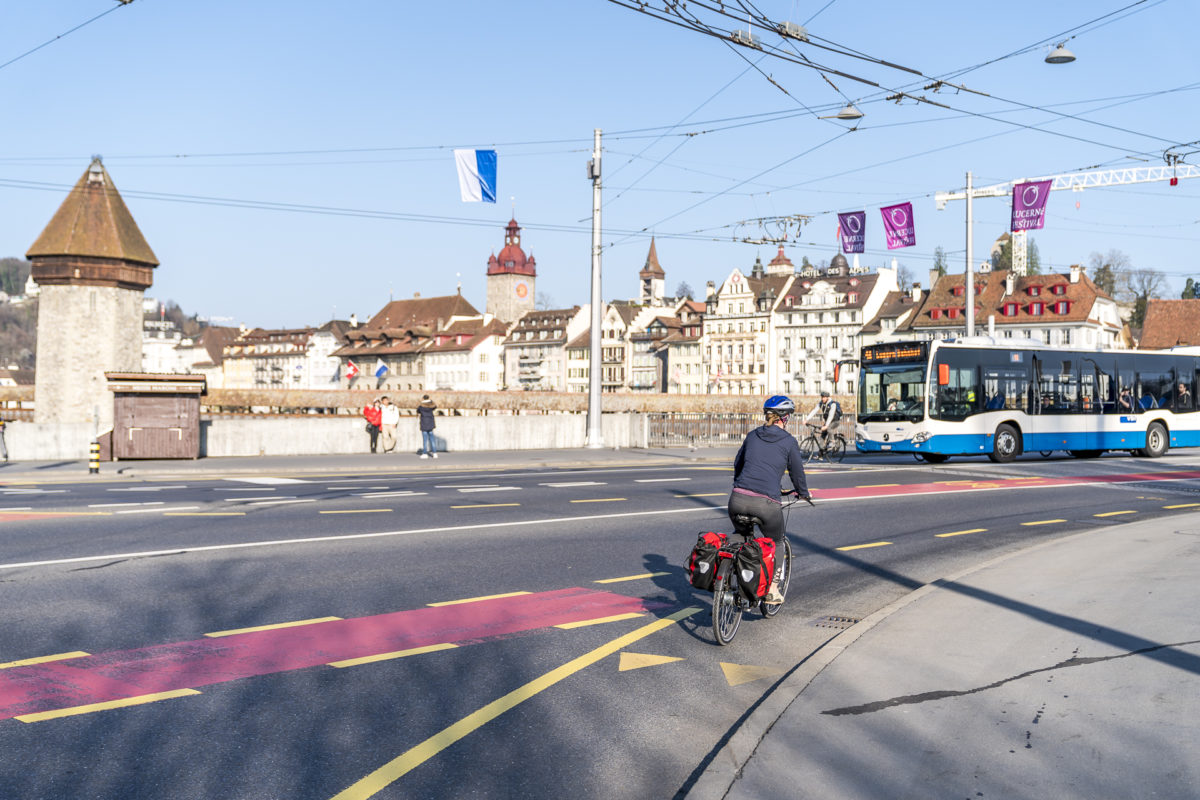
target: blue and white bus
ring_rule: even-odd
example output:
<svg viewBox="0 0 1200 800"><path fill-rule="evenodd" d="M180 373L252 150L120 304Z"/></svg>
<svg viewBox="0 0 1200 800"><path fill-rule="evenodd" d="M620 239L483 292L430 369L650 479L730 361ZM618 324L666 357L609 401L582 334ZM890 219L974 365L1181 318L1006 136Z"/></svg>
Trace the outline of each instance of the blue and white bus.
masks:
<svg viewBox="0 0 1200 800"><path fill-rule="evenodd" d="M1171 447L1200 447L1200 408L1194 399L1200 384L1200 348L1179 348L1169 351L1101 351L1051 347L1029 340L972 337L955 340L900 342L866 346L861 351L856 446L861 453L903 452L937 464L955 455L987 455L995 462L1009 462L1024 452L1065 451L1078 458L1094 458L1106 451L1123 450L1149 457L1160 457Z"/></svg>

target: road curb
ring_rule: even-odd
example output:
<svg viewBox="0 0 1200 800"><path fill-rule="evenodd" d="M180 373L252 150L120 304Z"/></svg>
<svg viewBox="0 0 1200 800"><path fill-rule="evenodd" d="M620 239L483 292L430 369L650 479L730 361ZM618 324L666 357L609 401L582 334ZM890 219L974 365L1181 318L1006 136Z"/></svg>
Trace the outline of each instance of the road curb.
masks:
<svg viewBox="0 0 1200 800"><path fill-rule="evenodd" d="M793 669L760 703L729 738L727 742L713 757L710 764L684 796L684 800L723 800L740 777L745 766L779 719L820 673L829 666L850 646L889 616L941 588L943 584L955 582L1017 556L1110 529L1106 526L1042 542L1004 554L930 582L885 606L828 640Z"/></svg>

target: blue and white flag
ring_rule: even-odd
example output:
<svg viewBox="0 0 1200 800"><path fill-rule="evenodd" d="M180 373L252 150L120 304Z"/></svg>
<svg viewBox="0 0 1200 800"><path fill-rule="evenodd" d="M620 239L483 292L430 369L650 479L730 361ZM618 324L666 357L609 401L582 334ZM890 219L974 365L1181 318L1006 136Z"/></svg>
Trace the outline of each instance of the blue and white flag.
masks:
<svg viewBox="0 0 1200 800"><path fill-rule="evenodd" d="M496 202L497 155L495 150L454 149L454 153L460 186L461 198L463 202Z"/></svg>
<svg viewBox="0 0 1200 800"><path fill-rule="evenodd" d="M381 378L389 372L388 366L381 359L377 359L377 363L374 375Z"/></svg>

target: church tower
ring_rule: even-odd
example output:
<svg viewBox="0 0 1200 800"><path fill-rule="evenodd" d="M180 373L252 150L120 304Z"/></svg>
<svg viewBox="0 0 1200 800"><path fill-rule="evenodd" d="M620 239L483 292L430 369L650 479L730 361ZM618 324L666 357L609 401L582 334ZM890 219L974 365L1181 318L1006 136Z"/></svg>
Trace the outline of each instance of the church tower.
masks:
<svg viewBox="0 0 1200 800"><path fill-rule="evenodd" d="M663 305L665 293L665 273L658 260L655 241L653 236L644 267L639 273L641 284L641 293L640 300L643 305L652 306L659 306Z"/></svg>
<svg viewBox="0 0 1200 800"><path fill-rule="evenodd" d="M487 263L487 285L486 312L504 322L513 322L535 307L536 262L531 253L527 258L521 247L521 229L513 217L506 227L505 244L498 256L493 254Z"/></svg>
<svg viewBox="0 0 1200 800"><path fill-rule="evenodd" d="M35 390L35 423L68 423L93 422L100 433L113 427L113 399L107 388L104 371L140 372L142 361L143 292L152 284L153 269L159 264L98 157L96 156L25 256L32 262L31 276L41 289L38 315Z"/></svg>

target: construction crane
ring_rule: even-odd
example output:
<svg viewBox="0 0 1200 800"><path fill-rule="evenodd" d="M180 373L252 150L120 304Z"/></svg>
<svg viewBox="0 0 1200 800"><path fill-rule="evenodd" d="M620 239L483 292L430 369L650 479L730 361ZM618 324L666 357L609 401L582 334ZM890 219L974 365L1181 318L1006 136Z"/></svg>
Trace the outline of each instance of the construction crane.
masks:
<svg viewBox="0 0 1200 800"><path fill-rule="evenodd" d="M1174 186L1179 180L1200 177L1200 167L1182 162L1168 157L1168 164L1154 167L1135 167L1072 173L1017 179L1004 183L969 189L972 198L1010 196L1014 184L1051 180L1050 191L1068 190L1077 192L1092 188L1163 181L1168 181ZM1012 272L1023 276L1027 270L1027 231L1013 231L1011 240L1012 258ZM947 201L967 199L967 191L957 192L935 192L935 202L938 210L944 210Z"/></svg>

